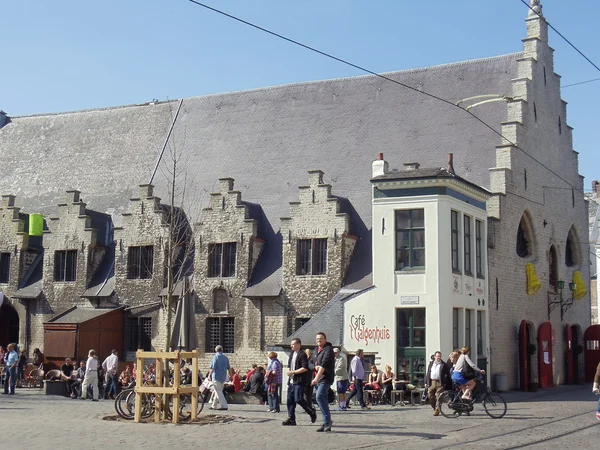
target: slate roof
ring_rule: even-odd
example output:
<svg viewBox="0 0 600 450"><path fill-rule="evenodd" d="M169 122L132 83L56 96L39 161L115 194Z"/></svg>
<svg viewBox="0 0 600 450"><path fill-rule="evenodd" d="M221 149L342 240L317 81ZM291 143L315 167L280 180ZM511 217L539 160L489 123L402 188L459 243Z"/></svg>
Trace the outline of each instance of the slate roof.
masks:
<svg viewBox="0 0 600 450"><path fill-rule="evenodd" d="M13 295L15 298L32 299L36 298L41 294L43 287L43 259L44 255L43 251L41 251L34 259L20 283L17 290Z"/></svg>
<svg viewBox="0 0 600 450"><path fill-rule="evenodd" d="M365 290L351 289L342 289L319 311L304 325L289 336L279 345L283 347L287 347L293 338L300 338L303 346L313 347L315 343L315 337L318 332L325 332L327 339L334 347L340 347L343 343L343 317L344 313L343 304L352 297L374 287L370 287Z"/></svg>
<svg viewBox="0 0 600 450"><path fill-rule="evenodd" d="M483 188L460 176L444 168L416 168L418 169L393 171L373 178L371 181L373 182L389 180L420 179L440 178L441 179L455 179L464 183L486 194L491 194L487 189Z"/></svg>
<svg viewBox="0 0 600 450"><path fill-rule="evenodd" d="M100 316L114 311L120 308L90 308L74 307L50 319L47 323L54 323L77 324L83 323L96 318Z"/></svg>
<svg viewBox="0 0 600 450"><path fill-rule="evenodd" d="M260 205L273 233L266 238L265 250L256 268L258 274L267 260L273 266L250 284L255 285L278 275L272 259L281 254L280 217L289 216L289 201L298 200L298 186L307 184L307 170L320 169L325 172L324 182L332 184L332 193L346 198L354 213L352 233L360 237L344 285L360 288L370 285L371 163L381 151L393 167L410 160L427 167L444 165L448 152L453 152L455 172L477 185L489 187L488 169L495 166L495 146L501 143L497 135L457 108L370 75L365 76L295 84L185 99L154 181L156 194L166 200L168 179L163 176L170 151L180 151L180 166L187 168L186 193L188 200L205 206L220 177L232 177L244 200ZM137 185L149 182L179 103L170 101L95 110L12 118L0 130L0 194L13 193L24 212L53 212L67 189L79 189L89 209L112 214L117 223L119 213L127 210L129 198L137 194ZM385 74L390 78L454 102L481 94L512 95L511 80L517 77L517 61L522 52L509 55ZM505 102L496 102L477 107L475 114L498 130L507 116Z"/></svg>
<svg viewBox="0 0 600 450"><path fill-rule="evenodd" d="M87 289L81 296L84 297L111 297L116 287L115 272L115 248L114 244L109 246L100 263L93 275Z"/></svg>

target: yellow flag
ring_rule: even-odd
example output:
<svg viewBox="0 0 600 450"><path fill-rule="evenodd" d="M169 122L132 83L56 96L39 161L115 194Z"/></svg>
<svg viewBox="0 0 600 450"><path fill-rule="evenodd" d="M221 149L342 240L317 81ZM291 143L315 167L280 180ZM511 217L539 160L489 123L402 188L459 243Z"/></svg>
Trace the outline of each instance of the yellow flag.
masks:
<svg viewBox="0 0 600 450"><path fill-rule="evenodd" d="M582 299L587 293L587 289L584 282L582 275L579 271L575 271L573 275L573 281L575 284L575 289L573 292L573 299L578 300Z"/></svg>
<svg viewBox="0 0 600 450"><path fill-rule="evenodd" d="M526 266L527 290L527 295L534 295L541 287L541 283L536 274L535 269L532 263L527 263Z"/></svg>

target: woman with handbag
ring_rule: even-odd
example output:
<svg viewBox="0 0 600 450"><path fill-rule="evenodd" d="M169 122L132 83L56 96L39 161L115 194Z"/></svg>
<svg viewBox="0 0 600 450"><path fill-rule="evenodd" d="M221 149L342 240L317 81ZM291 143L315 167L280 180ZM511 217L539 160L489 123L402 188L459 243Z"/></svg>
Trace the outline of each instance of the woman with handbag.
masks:
<svg viewBox="0 0 600 450"><path fill-rule="evenodd" d="M465 347L461 349L461 354L456 363L452 375L452 379L460 388L463 393L462 398L469 401L471 398L471 392L475 386L474 378L476 377L476 373L485 374L485 370L479 369L476 365L470 358L470 347Z"/></svg>

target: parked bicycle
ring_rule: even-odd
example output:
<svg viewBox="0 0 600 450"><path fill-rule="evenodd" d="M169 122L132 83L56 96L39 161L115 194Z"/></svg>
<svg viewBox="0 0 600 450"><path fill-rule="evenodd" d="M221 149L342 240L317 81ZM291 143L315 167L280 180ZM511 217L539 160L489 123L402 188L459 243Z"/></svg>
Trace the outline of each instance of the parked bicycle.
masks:
<svg viewBox="0 0 600 450"><path fill-rule="evenodd" d="M439 410L444 417L449 418L455 418L464 414L469 415L474 409L474 405L481 397L481 402L485 411L491 418L498 419L504 417L507 411L507 406L505 400L497 393L492 392L491 388L487 387L484 377L479 376L473 399L462 399L461 390L450 390L442 392L438 399Z"/></svg>

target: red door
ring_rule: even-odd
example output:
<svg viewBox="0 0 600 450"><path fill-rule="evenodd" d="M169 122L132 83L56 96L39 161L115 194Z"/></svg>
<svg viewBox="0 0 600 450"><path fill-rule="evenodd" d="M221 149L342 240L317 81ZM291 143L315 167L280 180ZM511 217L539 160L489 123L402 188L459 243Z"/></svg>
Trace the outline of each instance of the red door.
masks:
<svg viewBox="0 0 600 450"><path fill-rule="evenodd" d="M567 324L565 329L566 335L565 344L567 371L567 384L575 384L575 372L576 374L575 363L576 361L574 357L574 346L572 328L570 324Z"/></svg>
<svg viewBox="0 0 600 450"><path fill-rule="evenodd" d="M595 373L598 365L600 362L600 325L593 325L588 327L584 333L584 350L585 372L585 382L593 382Z"/></svg>
<svg viewBox="0 0 600 450"><path fill-rule="evenodd" d="M523 319L519 328L519 357L520 379L520 386L522 390L527 391L530 380L529 379L529 357L527 351L528 340L527 331L527 322Z"/></svg>
<svg viewBox="0 0 600 450"><path fill-rule="evenodd" d="M553 387L553 373L552 336L552 327L550 322L543 322L538 329L538 364L539 384L541 388L546 388Z"/></svg>

